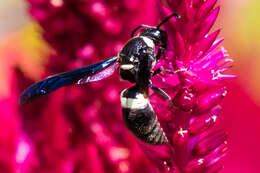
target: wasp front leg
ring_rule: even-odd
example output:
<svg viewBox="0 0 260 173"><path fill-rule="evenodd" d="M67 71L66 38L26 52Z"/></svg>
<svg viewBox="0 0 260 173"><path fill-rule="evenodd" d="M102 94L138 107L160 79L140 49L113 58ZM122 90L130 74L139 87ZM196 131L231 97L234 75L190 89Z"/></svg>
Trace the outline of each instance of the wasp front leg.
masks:
<svg viewBox="0 0 260 173"><path fill-rule="evenodd" d="M180 72L188 71L188 69L187 68L179 69L174 71L168 70L170 69L159 68L157 69L156 70L152 72L152 76L154 76L162 72L166 72L170 74L174 74Z"/></svg>
<svg viewBox="0 0 260 173"><path fill-rule="evenodd" d="M160 47L157 54L156 53L156 57L155 55L157 62L160 58L162 54L164 58L166 57L165 54L165 48L161 47Z"/></svg>

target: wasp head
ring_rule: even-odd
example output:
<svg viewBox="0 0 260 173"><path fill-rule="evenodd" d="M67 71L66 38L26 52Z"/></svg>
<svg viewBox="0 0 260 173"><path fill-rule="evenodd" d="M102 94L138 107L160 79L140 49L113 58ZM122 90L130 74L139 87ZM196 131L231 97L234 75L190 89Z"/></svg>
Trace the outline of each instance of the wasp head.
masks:
<svg viewBox="0 0 260 173"><path fill-rule="evenodd" d="M147 28L145 28L140 31L139 36L142 36L147 37L152 40L153 40L154 44L161 47L166 48L167 42L167 35L166 31L161 30L157 28L151 27Z"/></svg>

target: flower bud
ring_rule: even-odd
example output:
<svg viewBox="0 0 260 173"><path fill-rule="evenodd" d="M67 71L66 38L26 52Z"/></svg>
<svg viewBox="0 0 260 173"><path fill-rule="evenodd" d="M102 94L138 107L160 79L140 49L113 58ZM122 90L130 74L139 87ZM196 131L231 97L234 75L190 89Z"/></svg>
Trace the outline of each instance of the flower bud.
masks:
<svg viewBox="0 0 260 173"><path fill-rule="evenodd" d="M221 159L222 158L226 155L227 149L226 145L224 144L222 145L221 145L212 152L204 157L201 157L195 158L188 163L184 169L186 173L197 173L204 172L218 163Z"/></svg>
<svg viewBox="0 0 260 173"><path fill-rule="evenodd" d="M158 146L155 147L155 146L142 143L139 143L139 145L142 150L145 154L150 160L153 163L162 171L169 171L173 170L173 164L172 157L173 149L166 145Z"/></svg>
<svg viewBox="0 0 260 173"><path fill-rule="evenodd" d="M216 122L216 120L221 111L221 106L216 106L208 113L199 117L197 117L191 121L190 125L190 129L189 129L192 134L197 135L203 132L212 127L213 127Z"/></svg>
<svg viewBox="0 0 260 173"><path fill-rule="evenodd" d="M196 173L203 172L206 168L205 163L205 159L203 158L196 158L192 160L186 165L185 169L185 173Z"/></svg>
<svg viewBox="0 0 260 173"><path fill-rule="evenodd" d="M220 103L220 102L227 93L227 91L225 87L220 87L222 88L212 89L208 91L207 91L198 97L197 101L197 105L195 109L194 110L194 114L202 114L213 108L215 106Z"/></svg>
<svg viewBox="0 0 260 173"><path fill-rule="evenodd" d="M155 158L159 160L167 160L171 159L171 153L172 153L169 148L168 146L164 145L160 146L156 146L155 148L155 146L142 143L139 143L140 148L142 149L145 154L152 158Z"/></svg>
<svg viewBox="0 0 260 173"><path fill-rule="evenodd" d="M223 131L219 131L205 137L201 140L199 142L195 147L195 152L200 155L204 155L210 152L222 144L227 140L227 134Z"/></svg>
<svg viewBox="0 0 260 173"><path fill-rule="evenodd" d="M195 104L195 95L190 88L186 88L182 89L178 92L174 98L174 106L176 106L176 107L181 109L181 110L185 111L189 112L188 111L192 110Z"/></svg>
<svg viewBox="0 0 260 173"><path fill-rule="evenodd" d="M173 136L173 141L174 145L180 147L185 145L188 141L189 137L188 130L184 130L181 126L181 128L178 129L180 130L177 130Z"/></svg>
<svg viewBox="0 0 260 173"><path fill-rule="evenodd" d="M205 159L207 162L207 167L211 167L215 165L225 156L227 152L227 147L225 142L224 144L223 144L216 148L216 149L206 156L205 155Z"/></svg>

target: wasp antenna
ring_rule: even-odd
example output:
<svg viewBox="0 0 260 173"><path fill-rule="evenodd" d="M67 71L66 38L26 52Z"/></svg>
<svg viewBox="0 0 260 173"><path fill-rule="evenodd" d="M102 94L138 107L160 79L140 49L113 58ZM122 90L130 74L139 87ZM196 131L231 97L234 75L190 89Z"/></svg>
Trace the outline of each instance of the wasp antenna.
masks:
<svg viewBox="0 0 260 173"><path fill-rule="evenodd" d="M181 15L177 13L173 13L173 14L164 19L161 23L157 25L158 30L159 29L161 25L162 25L167 22L167 21L173 17L177 17L175 18L180 19L181 17Z"/></svg>
<svg viewBox="0 0 260 173"><path fill-rule="evenodd" d="M142 24L138 26L132 31L131 36L131 37L135 37L134 36L137 30L143 27L150 28L152 27L144 24Z"/></svg>

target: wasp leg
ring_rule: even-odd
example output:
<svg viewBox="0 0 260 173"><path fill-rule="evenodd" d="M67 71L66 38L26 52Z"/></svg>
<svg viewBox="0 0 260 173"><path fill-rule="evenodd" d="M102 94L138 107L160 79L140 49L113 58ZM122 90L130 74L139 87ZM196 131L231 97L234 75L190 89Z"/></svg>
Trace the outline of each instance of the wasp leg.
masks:
<svg viewBox="0 0 260 173"><path fill-rule="evenodd" d="M160 58L162 54L164 58L166 57L165 54L165 48L161 47L160 47L156 56L156 58L157 62Z"/></svg>
<svg viewBox="0 0 260 173"><path fill-rule="evenodd" d="M158 88L154 86L153 86L150 84L149 86L153 91L158 93L168 100L169 101L169 105L171 109L173 107L173 103L171 97L164 91L160 88Z"/></svg>
<svg viewBox="0 0 260 173"><path fill-rule="evenodd" d="M157 69L156 70L152 72L152 76L154 76L162 72L166 72L170 74L174 74L180 72L188 71L188 69L186 68L180 69L173 71L172 71L168 69L159 68Z"/></svg>

